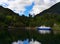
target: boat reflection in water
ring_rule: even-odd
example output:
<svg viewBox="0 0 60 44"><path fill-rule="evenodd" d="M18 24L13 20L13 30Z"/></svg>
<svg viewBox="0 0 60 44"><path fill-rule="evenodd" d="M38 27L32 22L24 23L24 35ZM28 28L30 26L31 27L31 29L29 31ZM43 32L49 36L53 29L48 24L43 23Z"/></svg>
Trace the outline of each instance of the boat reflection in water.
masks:
<svg viewBox="0 0 60 44"><path fill-rule="evenodd" d="M51 33L52 30L51 27L41 26L39 27L37 27L38 32L42 34Z"/></svg>

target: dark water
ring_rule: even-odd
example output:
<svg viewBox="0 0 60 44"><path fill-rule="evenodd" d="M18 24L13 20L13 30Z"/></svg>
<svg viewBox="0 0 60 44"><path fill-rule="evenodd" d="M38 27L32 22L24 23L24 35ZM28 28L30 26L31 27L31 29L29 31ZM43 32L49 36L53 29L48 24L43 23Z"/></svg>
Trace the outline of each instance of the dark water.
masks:
<svg viewBox="0 0 60 44"><path fill-rule="evenodd" d="M41 34L37 32L39 31L35 30L31 30L21 29L15 28L17 29L10 29L12 30L8 29L10 30L4 29L0 30L0 44L11 44L12 42L20 40L23 41L27 39L29 39L30 42L33 37L34 41L36 41L34 40L41 42L43 44L60 44L60 34L52 34L54 33L48 34Z"/></svg>

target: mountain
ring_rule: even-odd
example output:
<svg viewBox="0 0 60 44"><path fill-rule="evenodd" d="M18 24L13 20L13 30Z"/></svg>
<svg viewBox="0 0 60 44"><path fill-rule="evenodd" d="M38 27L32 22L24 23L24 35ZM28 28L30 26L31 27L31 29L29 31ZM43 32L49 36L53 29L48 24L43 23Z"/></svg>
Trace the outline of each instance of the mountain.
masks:
<svg viewBox="0 0 60 44"><path fill-rule="evenodd" d="M39 13L38 15L50 14L60 14L60 2L54 5L48 9L43 11L44 12Z"/></svg>
<svg viewBox="0 0 60 44"><path fill-rule="evenodd" d="M60 2L54 5L50 8L40 13L34 17L33 18L30 14L29 17L23 16L25 15L19 16L20 15L13 12L13 11L7 8L2 8L4 7L0 6L0 27L4 27L2 28L7 27L17 27L15 28L20 27L36 27L42 25L51 26L51 28L54 24L55 23L59 22L60 25L60 14L59 16L60 12ZM41 15L43 16L40 16Z"/></svg>
<svg viewBox="0 0 60 44"><path fill-rule="evenodd" d="M7 8L5 8L1 6L0 7L0 28L9 27L18 27L25 26L25 25L24 21L27 21L25 19L27 18L24 16L19 16L19 14L15 13L11 10ZM24 19L24 20L23 20L23 19Z"/></svg>
<svg viewBox="0 0 60 44"><path fill-rule="evenodd" d="M19 15L15 13L11 10L7 8L5 8L1 6L0 7L0 16L1 14L8 15Z"/></svg>
<svg viewBox="0 0 60 44"><path fill-rule="evenodd" d="M60 24L60 2L58 3L57 3L48 9L47 9L40 13L35 16L35 18L36 18L38 22L41 21L39 22L41 23L37 23L43 25L51 26L51 27L55 25L53 24Z"/></svg>
<svg viewBox="0 0 60 44"><path fill-rule="evenodd" d="M19 14L15 13L11 10L7 8L5 8L1 6L0 7L0 28L2 28L7 27L5 28L12 27L16 27L14 28L23 27L28 27L30 25L31 21L29 20L33 19L31 16L31 14L29 17L22 15L21 17ZM32 24L31 23L31 25L32 25Z"/></svg>

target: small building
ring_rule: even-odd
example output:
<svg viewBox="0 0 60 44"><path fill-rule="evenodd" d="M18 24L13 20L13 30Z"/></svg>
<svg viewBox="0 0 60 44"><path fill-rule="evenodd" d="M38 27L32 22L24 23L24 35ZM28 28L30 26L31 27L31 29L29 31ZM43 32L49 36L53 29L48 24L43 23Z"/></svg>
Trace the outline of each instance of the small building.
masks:
<svg viewBox="0 0 60 44"><path fill-rule="evenodd" d="M38 32L42 34L51 33L51 29L52 31L51 27L41 26L39 27L37 27Z"/></svg>

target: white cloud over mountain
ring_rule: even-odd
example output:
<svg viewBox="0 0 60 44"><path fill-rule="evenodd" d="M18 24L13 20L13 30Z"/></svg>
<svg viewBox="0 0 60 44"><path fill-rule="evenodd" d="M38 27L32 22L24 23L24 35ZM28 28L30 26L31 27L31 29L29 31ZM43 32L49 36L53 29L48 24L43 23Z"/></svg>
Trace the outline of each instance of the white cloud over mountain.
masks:
<svg viewBox="0 0 60 44"><path fill-rule="evenodd" d="M50 7L55 4L55 3L60 2L60 0L0 0L0 5L1 5L6 8L8 8L12 10L17 13L22 14L24 14L24 10L25 12L26 10L25 6L29 6L30 5L34 2L34 5L31 11L30 12L31 14L35 14L35 15Z"/></svg>
<svg viewBox="0 0 60 44"><path fill-rule="evenodd" d="M41 12L46 9L47 9L53 5L59 2L60 2L60 0L36 0L35 3L35 4L32 10L31 14L35 14L35 15Z"/></svg>

